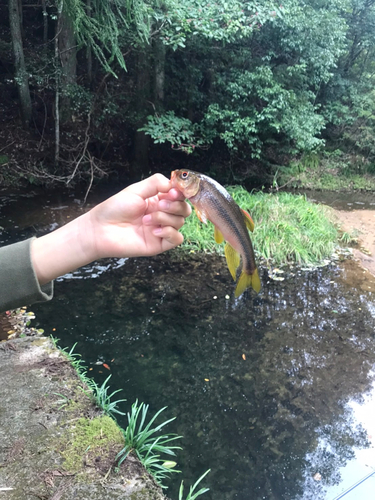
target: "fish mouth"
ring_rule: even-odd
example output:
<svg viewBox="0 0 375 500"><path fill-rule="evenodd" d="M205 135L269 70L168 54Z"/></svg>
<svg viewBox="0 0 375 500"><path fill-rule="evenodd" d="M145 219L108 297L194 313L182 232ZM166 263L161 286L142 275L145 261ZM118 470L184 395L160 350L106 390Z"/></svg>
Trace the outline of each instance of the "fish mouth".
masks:
<svg viewBox="0 0 375 500"><path fill-rule="evenodd" d="M172 181L176 178L176 174L177 170L171 172L171 176L170 180Z"/></svg>

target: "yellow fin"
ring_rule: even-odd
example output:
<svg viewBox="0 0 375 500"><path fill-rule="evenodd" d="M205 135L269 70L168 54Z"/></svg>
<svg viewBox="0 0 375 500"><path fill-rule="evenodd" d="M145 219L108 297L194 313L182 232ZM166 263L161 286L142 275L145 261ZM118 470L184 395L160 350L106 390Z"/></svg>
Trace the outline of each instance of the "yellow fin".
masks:
<svg viewBox="0 0 375 500"><path fill-rule="evenodd" d="M214 236L216 243L221 244L224 240L224 238L222 234L217 228L215 225L214 230Z"/></svg>
<svg viewBox="0 0 375 500"><path fill-rule="evenodd" d="M261 284L258 273L256 268L253 274L247 274L243 270L238 281L235 292L235 298L239 297L245 290L251 286L258 294L261 288Z"/></svg>
<svg viewBox="0 0 375 500"><path fill-rule="evenodd" d="M236 280L236 272L238 267L240 263L240 257L239 255L233 247L228 243L227 242L224 249L228 267L234 281Z"/></svg>
<svg viewBox="0 0 375 500"><path fill-rule="evenodd" d="M249 213L242 209L241 210L244 215L244 220L246 225L248 229L252 232L254 231L254 222Z"/></svg>

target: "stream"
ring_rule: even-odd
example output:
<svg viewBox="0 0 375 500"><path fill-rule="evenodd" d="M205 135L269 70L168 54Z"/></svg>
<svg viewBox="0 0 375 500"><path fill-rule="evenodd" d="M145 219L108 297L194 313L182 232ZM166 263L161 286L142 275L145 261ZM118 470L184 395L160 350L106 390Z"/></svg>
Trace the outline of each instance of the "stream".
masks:
<svg viewBox="0 0 375 500"><path fill-rule="evenodd" d="M32 306L39 327L59 338L62 347L75 345L96 381L101 384L111 373L111 390L124 389L115 397L128 399L120 409L127 412L136 399L150 405L150 416L165 405L164 419L177 418L164 430L183 436L176 460L181 474L175 474L166 495L176 500L181 479L188 486L207 470L212 469L203 484L211 490L201 498L208 500L321 500L373 498L375 476L359 485L354 497L344 491L375 469L374 379L375 357L375 281L352 262L342 265L333 264L316 270L289 269L283 281L273 281L264 267L259 270L263 288L258 296L250 290L238 299L234 299L234 285L223 258L192 255L184 259L174 252L153 258L135 259L110 259L92 264L56 280L54 301ZM0 199L0 245L50 231L81 213L79 193L51 194L36 191L29 193L3 193ZM110 194L109 190L91 196L88 207ZM119 424L126 425L125 417L119 417Z"/></svg>

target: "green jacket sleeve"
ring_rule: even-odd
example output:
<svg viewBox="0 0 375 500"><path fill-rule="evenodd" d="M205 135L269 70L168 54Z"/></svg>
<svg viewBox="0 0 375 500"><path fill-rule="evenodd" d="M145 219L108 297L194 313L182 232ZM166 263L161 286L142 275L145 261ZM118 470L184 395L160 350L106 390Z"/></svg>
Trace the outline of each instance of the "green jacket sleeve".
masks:
<svg viewBox="0 0 375 500"><path fill-rule="evenodd" d="M52 299L53 293L53 282L40 286L35 274L31 260L30 247L32 239L27 240L0 248L0 312L34 303L47 301Z"/></svg>

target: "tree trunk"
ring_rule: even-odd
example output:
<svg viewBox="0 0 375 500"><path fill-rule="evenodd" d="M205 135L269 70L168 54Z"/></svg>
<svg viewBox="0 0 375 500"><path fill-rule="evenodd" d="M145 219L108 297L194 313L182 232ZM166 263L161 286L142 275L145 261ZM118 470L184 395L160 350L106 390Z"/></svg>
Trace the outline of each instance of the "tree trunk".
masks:
<svg viewBox="0 0 375 500"><path fill-rule="evenodd" d="M146 114L146 110L149 106L150 92L150 57L147 46L142 51L138 52L137 65L136 96L137 94L137 114L140 118L136 128L140 128L144 123L144 118ZM134 143L134 167L145 176L149 175L149 151L150 137L143 132L136 131Z"/></svg>
<svg viewBox="0 0 375 500"><path fill-rule="evenodd" d="M15 69L15 80L18 90L21 115L23 125L26 129L31 121L32 109L28 78L25 63L22 39L21 20L21 14L18 0L9 0L9 19L13 50L14 63Z"/></svg>
<svg viewBox="0 0 375 500"><path fill-rule="evenodd" d="M63 8L63 0L59 0L57 4L57 19L55 41L54 45L55 51L55 117L54 115L55 123L55 166L57 166L59 162L60 152L60 81L61 77L60 75L59 52L59 35L61 31L61 15Z"/></svg>
<svg viewBox="0 0 375 500"><path fill-rule="evenodd" d="M46 0L42 0L42 4L43 22L43 50L45 56L47 54L48 40L48 14L47 9Z"/></svg>
<svg viewBox="0 0 375 500"><path fill-rule="evenodd" d="M164 100L165 71L166 47L162 42L160 38L158 37L153 40L154 66L154 97L156 109L162 111Z"/></svg>
<svg viewBox="0 0 375 500"><path fill-rule="evenodd" d="M63 1L59 22L58 24L59 28L57 35L61 69L61 75L60 82L61 90L60 109L61 119L63 122L70 121L72 116L71 105L71 86L76 83L76 69L77 65L76 52L76 42L74 32L73 22L67 11L67 3Z"/></svg>
<svg viewBox="0 0 375 500"><path fill-rule="evenodd" d="M87 80L90 87L91 89L92 83L92 50L90 45L88 45L86 50L87 70ZM86 12L87 16L91 18L92 14L92 7L91 0L86 0Z"/></svg>

